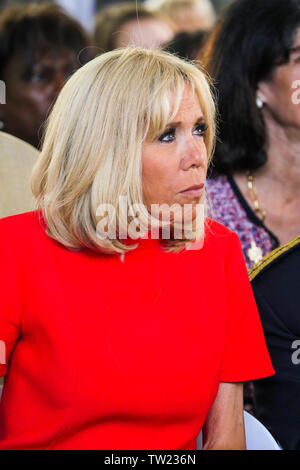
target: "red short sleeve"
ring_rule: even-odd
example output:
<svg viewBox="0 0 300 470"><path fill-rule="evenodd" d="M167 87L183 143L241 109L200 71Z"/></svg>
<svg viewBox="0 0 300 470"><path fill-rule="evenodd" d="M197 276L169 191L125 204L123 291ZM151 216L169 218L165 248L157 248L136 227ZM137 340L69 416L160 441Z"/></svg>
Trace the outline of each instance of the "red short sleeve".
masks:
<svg viewBox="0 0 300 470"><path fill-rule="evenodd" d="M0 238L0 377L5 375L7 371L7 366L11 352L19 335L19 328L21 307L20 294L20 285L17 264L12 250L7 242Z"/></svg>
<svg viewBox="0 0 300 470"><path fill-rule="evenodd" d="M243 382L273 375L274 371L266 345L265 339L258 312L248 275L242 252L240 240L236 234L232 232L232 239L229 254L226 262L227 306L227 322L225 351L221 377L221 382Z"/></svg>

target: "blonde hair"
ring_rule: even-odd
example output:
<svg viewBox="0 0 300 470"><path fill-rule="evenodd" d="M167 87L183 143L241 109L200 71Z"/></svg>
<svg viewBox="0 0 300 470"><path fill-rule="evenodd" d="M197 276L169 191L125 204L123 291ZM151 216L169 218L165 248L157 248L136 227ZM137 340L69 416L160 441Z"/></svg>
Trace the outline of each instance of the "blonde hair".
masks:
<svg viewBox="0 0 300 470"><path fill-rule="evenodd" d="M204 139L209 159L212 155L215 139L215 108L209 84L203 72L193 65L165 52L144 50L140 48L126 48L112 51L98 57L84 66L73 75L62 90L50 115L41 154L32 174L32 191L37 200L37 207L41 209L46 223L48 235L69 248L87 248L110 253L124 253L137 246L129 246L117 239L100 240L97 234L97 208L102 204L110 204L119 210L117 223L119 228L127 227L128 215L119 205L119 196L126 197L130 205L143 204L142 181L142 144L147 139L156 140L177 113L185 85L191 85L198 97L208 129ZM186 240L167 241L167 250L178 251L184 247ZM175 104L171 110L170 97L175 90Z"/></svg>

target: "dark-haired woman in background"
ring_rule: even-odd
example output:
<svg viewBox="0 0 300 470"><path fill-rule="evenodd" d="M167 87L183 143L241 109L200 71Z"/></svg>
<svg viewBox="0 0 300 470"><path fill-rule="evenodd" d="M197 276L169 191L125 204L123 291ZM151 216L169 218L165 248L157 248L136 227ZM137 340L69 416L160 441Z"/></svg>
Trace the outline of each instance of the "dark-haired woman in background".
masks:
<svg viewBox="0 0 300 470"><path fill-rule="evenodd" d="M6 106L0 106L0 129L21 139L36 147L39 147L42 126L50 109L67 78L82 65L92 59L89 37L78 23L65 14L58 6L46 3L42 5L32 4L10 7L3 11L0 17L0 78L6 85Z"/></svg>
<svg viewBox="0 0 300 470"><path fill-rule="evenodd" d="M207 184L207 192L210 205L210 216L236 232L240 237L248 268L275 248L300 234L300 120L299 93L296 80L300 80L300 0L237 0L223 14L206 47L204 62L215 82L218 94L219 118L219 136L214 160L213 177Z"/></svg>
<svg viewBox="0 0 300 470"><path fill-rule="evenodd" d="M169 52L176 55L181 58L191 60L200 60L202 57L203 49L208 38L208 35L207 31L201 30L191 32L185 31L176 34L174 38L163 47L163 51Z"/></svg>

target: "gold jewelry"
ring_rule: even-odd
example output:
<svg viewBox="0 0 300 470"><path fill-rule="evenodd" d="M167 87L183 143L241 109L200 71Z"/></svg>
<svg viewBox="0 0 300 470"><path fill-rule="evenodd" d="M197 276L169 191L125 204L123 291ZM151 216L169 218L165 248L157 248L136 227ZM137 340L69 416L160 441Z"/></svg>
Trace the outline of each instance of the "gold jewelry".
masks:
<svg viewBox="0 0 300 470"><path fill-rule="evenodd" d="M248 171L247 174L248 183L248 187L250 194L254 207L254 209L257 215L260 216L262 222L264 222L266 215L266 211L262 208L261 208L259 203L258 194L254 186L254 179L252 174L251 171Z"/></svg>
<svg viewBox="0 0 300 470"><path fill-rule="evenodd" d="M251 246L248 250L247 253L250 260L252 262L255 264L259 262L263 257L263 253L261 248L256 245L255 241L253 241L251 242Z"/></svg>
<svg viewBox="0 0 300 470"><path fill-rule="evenodd" d="M260 207L258 196L258 194L254 186L254 181L252 173L249 170L247 173L248 183L248 187L252 201L253 201L254 209L257 215L261 217L262 222L264 222L266 215L266 211ZM259 262L263 257L263 253L261 248L256 245L255 241L252 240L250 249L248 249L247 253L250 260L255 264Z"/></svg>

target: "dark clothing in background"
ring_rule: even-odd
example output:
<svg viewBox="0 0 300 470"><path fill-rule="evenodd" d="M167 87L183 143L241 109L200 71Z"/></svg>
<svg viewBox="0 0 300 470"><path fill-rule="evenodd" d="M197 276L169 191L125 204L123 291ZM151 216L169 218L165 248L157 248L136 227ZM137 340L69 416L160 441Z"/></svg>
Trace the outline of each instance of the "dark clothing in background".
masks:
<svg viewBox="0 0 300 470"><path fill-rule="evenodd" d="M276 375L254 382L255 415L270 431L284 449L300 450L300 236L291 242L279 248L273 252L255 268L250 272L250 277L266 338L268 348Z"/></svg>

